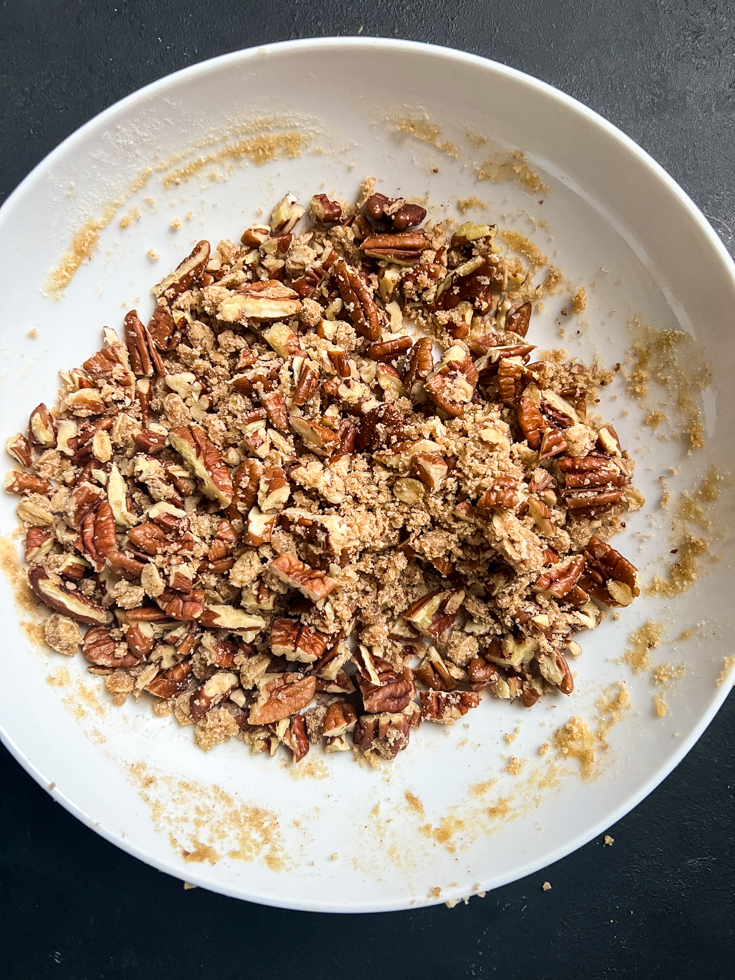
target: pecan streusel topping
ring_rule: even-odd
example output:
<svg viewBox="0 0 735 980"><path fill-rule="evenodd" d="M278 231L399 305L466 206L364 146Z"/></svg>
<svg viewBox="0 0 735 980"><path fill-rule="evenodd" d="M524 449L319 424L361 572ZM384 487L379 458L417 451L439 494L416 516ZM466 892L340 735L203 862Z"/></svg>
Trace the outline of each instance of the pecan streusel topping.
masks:
<svg viewBox="0 0 735 980"><path fill-rule="evenodd" d="M607 543L625 512L643 504L630 482L634 466L611 425L594 420L591 408L612 374L555 351L536 361L527 269L497 245L494 225L466 222L453 232L426 222L425 208L377 193L369 181L356 205L315 194L307 211L289 194L274 208L268 225L251 225L237 242L201 243L153 290L158 306L147 324L131 310L119 335L106 326L103 347L77 368L63 372L57 407L40 404L30 414L28 431L9 438L6 449L22 468L6 476L6 490L19 496L30 587L52 612L45 627L49 646L69 656L80 648L93 674L102 674L116 704L148 693L156 712L196 726L196 743L206 750L234 736L271 756L281 742L298 762L313 745L393 759L422 721L451 724L479 705L484 692L531 707L545 694L571 694L575 685L567 657L582 651L573 636L600 623L603 606L627 606L639 593L637 569Z"/></svg>

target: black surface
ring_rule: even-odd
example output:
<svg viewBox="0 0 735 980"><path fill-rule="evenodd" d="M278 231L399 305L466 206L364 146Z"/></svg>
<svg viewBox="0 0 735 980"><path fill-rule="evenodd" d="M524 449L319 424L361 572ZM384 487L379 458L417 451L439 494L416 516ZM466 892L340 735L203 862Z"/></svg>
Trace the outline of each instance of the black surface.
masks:
<svg viewBox="0 0 735 980"><path fill-rule="evenodd" d="M0 976L4 980L142 978L340 978L593 978L610 977L722 978L733 976L733 807L735 703L731 697L696 748L654 794L610 831L616 844L605 848L599 839L549 869L450 911L443 906L413 912L337 918L268 909L194 890L141 864L87 830L56 805L0 747ZM436 3L407 0L260 2L37 0L0 0L0 202L57 143L96 113L137 88L171 71L231 50L286 38L361 33L440 43L491 57L538 76L592 106L644 146L690 193L733 251L735 115L735 6L726 2L545 2L541 0L460 0Z"/></svg>

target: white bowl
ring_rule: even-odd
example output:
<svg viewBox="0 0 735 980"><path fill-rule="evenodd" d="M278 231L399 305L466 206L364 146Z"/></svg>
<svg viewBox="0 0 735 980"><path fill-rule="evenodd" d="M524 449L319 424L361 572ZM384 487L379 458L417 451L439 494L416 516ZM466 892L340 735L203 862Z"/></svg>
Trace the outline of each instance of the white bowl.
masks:
<svg viewBox="0 0 735 980"><path fill-rule="evenodd" d="M650 576L669 562L671 510L662 512L660 476L668 476L674 495L695 484L711 464L731 468L735 344L731 324L735 298L734 264L701 213L666 173L627 137L578 102L515 70L459 52L411 43L368 39L296 41L235 53L174 74L121 101L66 140L20 186L0 211L4 280L2 416L7 434L23 427L35 403L54 400L58 368L77 366L99 346L102 325L120 328L124 308L152 309L149 288L201 239L234 238L288 189L305 201L312 193L336 190L349 199L365 175L374 175L387 194L428 195L432 217L454 213L457 198L480 197L491 220L531 235L571 283L587 287L587 310L581 318L563 317L569 287L534 318L533 334L544 347L559 346L558 322L566 324L569 352L626 363L628 316L637 312L658 329L685 330L712 366L712 382L701 394L708 438L704 449L688 455L676 411L676 379L652 392L673 416L655 432L641 423L649 408L627 400L620 380L600 407L638 458L638 482L649 500L616 544ZM453 729L424 724L395 763L378 772L356 766L350 757L312 756L300 769L251 754L237 741L206 755L194 747L191 730L153 716L149 702L112 708L98 678L88 676L81 658L68 660L34 646L9 584L2 581L4 624L0 734L17 759L67 809L110 841L158 868L212 890L266 904L323 911L381 911L456 899L517 879L562 857L611 825L653 789L691 748L724 700L729 685L717 685L733 635L732 545L729 533L712 546L722 560L701 559L702 583L670 602L646 596L583 640L584 654L574 664L577 688L571 698L550 698L530 710L490 698ZM630 709L596 750L593 777L582 780L578 760L538 749L576 715L598 730L596 699L617 680L628 685ZM651 618L666 625L665 639L653 660L686 664L686 675L667 690L668 715L656 717L650 673L635 675L620 660L630 630ZM76 231L91 218L99 224L99 242L58 301L42 291ZM549 191L531 193L517 182L477 181L476 168L494 152L521 148ZM1 503L2 533L15 530L14 499ZM708 540L716 540L726 493L711 511ZM171 171L210 156L180 184L171 183ZM520 776L504 771L511 754L524 762ZM412 136L400 128L405 119L424 121ZM252 157L275 147L279 152L260 166ZM118 223L136 207L140 216L124 228ZM673 642L691 627L692 640Z"/></svg>

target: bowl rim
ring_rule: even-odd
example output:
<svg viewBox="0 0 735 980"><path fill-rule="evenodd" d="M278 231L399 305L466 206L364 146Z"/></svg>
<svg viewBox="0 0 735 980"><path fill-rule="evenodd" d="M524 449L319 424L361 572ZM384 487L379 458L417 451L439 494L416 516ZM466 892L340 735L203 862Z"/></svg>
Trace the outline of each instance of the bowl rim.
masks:
<svg viewBox="0 0 735 980"><path fill-rule="evenodd" d="M319 52L340 49L369 51L386 49L409 54L428 54L446 63L459 63L506 77L556 102L608 136L656 178L697 225L730 279L735 294L735 262L708 220L691 198L654 158L621 130L598 113L559 89L529 74L494 60L448 47L404 39L352 36L303 38L244 48L185 67L154 81L124 97L91 118L67 137L33 168L0 206L0 221L66 152L100 126L111 122L137 104L150 98L164 95L184 79L195 79L232 64L287 54L294 50ZM544 858L531 860L504 875L490 887L495 889L542 870L585 845L630 812L670 774L694 746L711 722L728 696L735 671L735 663L713 694L710 704L689 735L641 787L585 833L547 853ZM53 786L0 723L0 739L11 754L31 777L71 814L106 840L149 865L181 880L180 870L164 859L131 842L117 832L98 823L72 800ZM222 882L216 889L220 894L269 906L296 910L350 913L408 910L446 902L447 896L436 900L417 899L407 906L406 901L352 902L350 906L315 907L307 902L282 900L268 894L250 892L244 896L242 888ZM199 876L193 868L186 880L212 891L212 882Z"/></svg>

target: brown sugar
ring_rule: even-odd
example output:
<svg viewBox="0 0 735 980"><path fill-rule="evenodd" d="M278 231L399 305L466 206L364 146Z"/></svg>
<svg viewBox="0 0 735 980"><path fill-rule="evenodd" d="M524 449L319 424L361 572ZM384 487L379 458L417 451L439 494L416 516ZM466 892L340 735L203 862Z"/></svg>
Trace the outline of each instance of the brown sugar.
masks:
<svg viewBox="0 0 735 980"><path fill-rule="evenodd" d="M491 155L476 171L479 180L489 180L496 183L511 182L517 183L531 194L536 195L550 193L550 189L530 166L523 151L519 150L499 151Z"/></svg>
<svg viewBox="0 0 735 980"><path fill-rule="evenodd" d="M651 668L652 664L649 650L659 647L665 630L664 623L655 623L649 619L646 623L632 632L628 639L628 644L624 655L624 659L636 674Z"/></svg>

